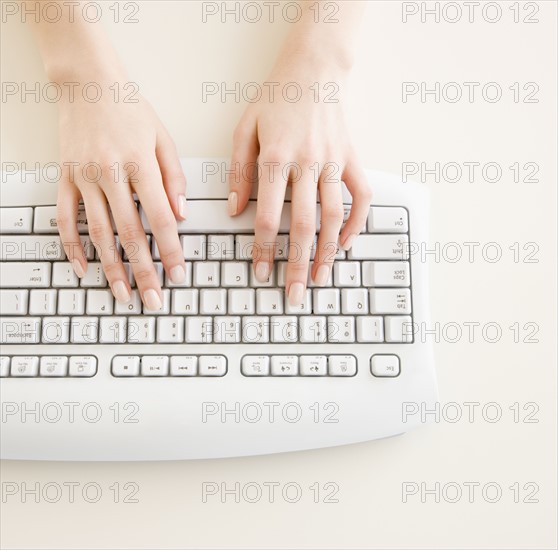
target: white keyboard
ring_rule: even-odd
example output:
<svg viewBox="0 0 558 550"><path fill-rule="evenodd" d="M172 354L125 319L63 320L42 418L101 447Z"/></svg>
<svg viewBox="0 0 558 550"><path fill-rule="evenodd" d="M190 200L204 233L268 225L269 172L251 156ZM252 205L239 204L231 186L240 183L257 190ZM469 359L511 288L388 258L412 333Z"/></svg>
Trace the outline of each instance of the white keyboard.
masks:
<svg viewBox="0 0 558 550"><path fill-rule="evenodd" d="M150 246L163 290L163 309L149 312L134 289L130 303L122 305L114 301L87 231L85 212L80 212L78 225L89 261L87 275L79 281L66 259L56 228L56 184L11 176L1 187L0 234L0 351L1 458L60 460L154 460L223 457L299 450L358 442L402 433L420 422L420 415L407 414L416 407L435 403L437 396L431 348L413 338L413 325L428 320L427 275L413 244L426 242L428 200L422 187L381 173L367 172L374 194L367 227L347 253L339 249L331 277L325 287L315 287L309 278L304 304L293 308L284 297L290 220L289 195L282 216L274 269L267 283L257 282L251 266L256 189L245 212L236 218L228 217L226 165L223 159L189 159L182 162L188 179L189 217L178 225L186 263L186 280L175 286L165 276L154 239ZM132 288L135 280L125 255L124 260ZM350 196L344 188L345 211L350 212ZM138 204L146 232L151 231Z"/></svg>

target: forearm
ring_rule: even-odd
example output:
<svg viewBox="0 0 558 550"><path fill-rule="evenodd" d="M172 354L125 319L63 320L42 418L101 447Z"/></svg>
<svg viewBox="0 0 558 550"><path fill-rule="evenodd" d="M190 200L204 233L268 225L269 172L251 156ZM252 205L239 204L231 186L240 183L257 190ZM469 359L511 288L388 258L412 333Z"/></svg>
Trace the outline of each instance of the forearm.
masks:
<svg viewBox="0 0 558 550"><path fill-rule="evenodd" d="M365 10L366 2L360 1L346 1L332 2L328 0L302 2L302 17L293 27L286 40L279 57L274 72L280 71L285 67L291 67L298 64L313 67L318 71L324 70L341 74L348 73L352 67L354 54L354 40L356 32Z"/></svg>
<svg viewBox="0 0 558 550"><path fill-rule="evenodd" d="M68 8L64 6L67 2L57 1L61 6L61 11L64 15L56 22L48 22L43 18L37 23L34 18L29 18L31 26L36 38L47 75L49 79L55 82L71 81L84 75L90 77L93 73L99 80L118 80L124 75L124 70L100 23L87 22L82 15L82 9L77 5L73 11L73 16L70 20ZM33 9L36 2L22 0L22 8Z"/></svg>

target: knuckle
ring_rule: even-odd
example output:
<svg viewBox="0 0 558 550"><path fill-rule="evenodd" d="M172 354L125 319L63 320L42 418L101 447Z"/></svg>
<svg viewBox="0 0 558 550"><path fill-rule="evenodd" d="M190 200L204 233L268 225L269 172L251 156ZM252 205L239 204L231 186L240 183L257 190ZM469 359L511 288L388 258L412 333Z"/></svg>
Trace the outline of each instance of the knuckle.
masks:
<svg viewBox="0 0 558 550"><path fill-rule="evenodd" d="M334 205L328 205L322 207L321 217L323 222L332 224L341 225L343 221L344 215L344 210L342 204L336 204Z"/></svg>
<svg viewBox="0 0 558 550"><path fill-rule="evenodd" d="M293 233L302 235L306 236L313 235L316 230L316 221L312 215L308 214L304 214L302 215L298 215L296 219L293 222Z"/></svg>
<svg viewBox="0 0 558 550"><path fill-rule="evenodd" d="M256 231L260 232L269 233L277 231L278 227L278 224L273 214L269 212L257 212L255 220L255 227Z"/></svg>
<svg viewBox="0 0 558 550"><path fill-rule="evenodd" d="M145 238L145 234L142 228L137 225L133 223L126 223L120 228L118 232L120 237L122 241L126 246L132 244L139 245Z"/></svg>
<svg viewBox="0 0 558 550"><path fill-rule="evenodd" d="M162 211L154 211L149 221L151 225L154 232L171 232L177 233L177 223L175 217L171 214L170 209Z"/></svg>
<svg viewBox="0 0 558 550"><path fill-rule="evenodd" d="M92 222L94 223L89 223L88 228L89 233L91 240L95 243L100 242L106 238L109 232L108 227L104 224L96 222ZM112 229L110 232L112 233Z"/></svg>
<svg viewBox="0 0 558 550"><path fill-rule="evenodd" d="M140 266L134 270L134 277L139 288L154 287L158 287L159 286L154 270L153 266Z"/></svg>

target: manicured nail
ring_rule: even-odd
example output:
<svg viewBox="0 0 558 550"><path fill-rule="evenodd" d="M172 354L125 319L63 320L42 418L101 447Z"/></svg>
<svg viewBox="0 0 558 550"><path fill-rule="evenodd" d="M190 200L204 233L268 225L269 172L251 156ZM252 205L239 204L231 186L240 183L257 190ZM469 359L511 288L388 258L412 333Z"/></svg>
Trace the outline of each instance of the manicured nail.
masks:
<svg viewBox="0 0 558 550"><path fill-rule="evenodd" d="M228 201L228 212L230 216L234 216L237 214L238 202L238 196L236 192L232 192L229 194Z"/></svg>
<svg viewBox="0 0 558 550"><path fill-rule="evenodd" d="M341 245L341 248L346 251L350 250L352 246L357 235L353 234L350 234Z"/></svg>
<svg viewBox="0 0 558 550"><path fill-rule="evenodd" d="M185 271L183 267L179 265L174 267L170 270L170 278L173 284L180 284L184 282L186 276Z"/></svg>
<svg viewBox="0 0 558 550"><path fill-rule="evenodd" d="M304 284L299 282L291 284L288 295L288 299L291 306L296 306L302 304L304 296L304 292L305 288Z"/></svg>
<svg viewBox="0 0 558 550"><path fill-rule="evenodd" d="M330 270L329 266L325 265L321 265L318 269L316 275L315 280L314 280L317 285L322 287L326 285L329 275Z"/></svg>
<svg viewBox="0 0 558 550"><path fill-rule="evenodd" d="M115 297L118 302L124 304L130 301L131 297L126 285L123 281L119 280L112 284L112 290Z"/></svg>
<svg viewBox="0 0 558 550"><path fill-rule="evenodd" d="M179 195L178 199L178 203L179 215L182 219L186 219L187 211L187 203L185 195Z"/></svg>
<svg viewBox="0 0 558 550"><path fill-rule="evenodd" d="M80 262L76 259L73 259L71 263L74 271L78 278L82 278L85 276L85 272Z"/></svg>
<svg viewBox="0 0 558 550"><path fill-rule="evenodd" d="M149 310L155 311L162 309L162 303L157 292L154 289L150 289L145 292L143 296L144 298L144 302Z"/></svg>
<svg viewBox="0 0 558 550"><path fill-rule="evenodd" d="M259 261L256 266L255 273L256 279L260 282L266 282L269 278L270 272L270 268L269 264L265 261Z"/></svg>

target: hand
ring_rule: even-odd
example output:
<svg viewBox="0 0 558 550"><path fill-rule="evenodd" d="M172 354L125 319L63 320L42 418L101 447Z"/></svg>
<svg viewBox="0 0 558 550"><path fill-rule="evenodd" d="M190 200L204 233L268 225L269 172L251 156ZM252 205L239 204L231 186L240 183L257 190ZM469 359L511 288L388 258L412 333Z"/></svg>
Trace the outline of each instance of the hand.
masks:
<svg viewBox="0 0 558 550"><path fill-rule="evenodd" d="M309 89L317 80L315 66L302 62L287 70L279 69L269 80L279 83L275 90L283 90L286 82L297 82L304 92L299 102L293 103L286 100L281 93L276 93L273 101L268 100L250 105L235 130L230 181L229 212L233 216L242 212L246 206L251 192L252 180L249 167L259 163L259 183L255 226L254 267L256 279L266 281L273 266L275 254L272 244L276 242L287 184L292 184L289 260L286 278L286 291L290 304L297 305L304 301L310 258L316 231L316 204L319 191L321 211L320 232L312 272L312 279L320 287L327 283L339 242L343 249L348 250L366 223L371 200L371 191L348 138L341 103L315 102L314 92ZM341 179L352 195L352 208L349 218L342 230L344 214ZM321 82L331 82L331 72L327 72L327 80ZM291 166L286 174L284 166ZM311 80L305 76L314 73ZM341 76L334 81L341 82Z"/></svg>
<svg viewBox="0 0 558 550"><path fill-rule="evenodd" d="M167 275L173 282L181 283L185 276L185 262L177 230L176 217L184 219L186 210L185 189L186 183L174 144L149 104L141 96L137 103L115 102L108 90L111 82L102 87L103 94L100 102L90 103L76 96L73 101L65 100L60 107L60 132L63 178L59 185L57 222L64 249L78 277L83 277L87 269L87 262L77 229L78 202L82 197L85 207L91 240L95 246L111 289L116 299L124 303L130 301L131 291L127 274L117 250L109 213L109 204L123 250L127 253L141 298L149 310L157 310L162 308L162 293L147 240L132 193L136 193L147 217Z"/></svg>

